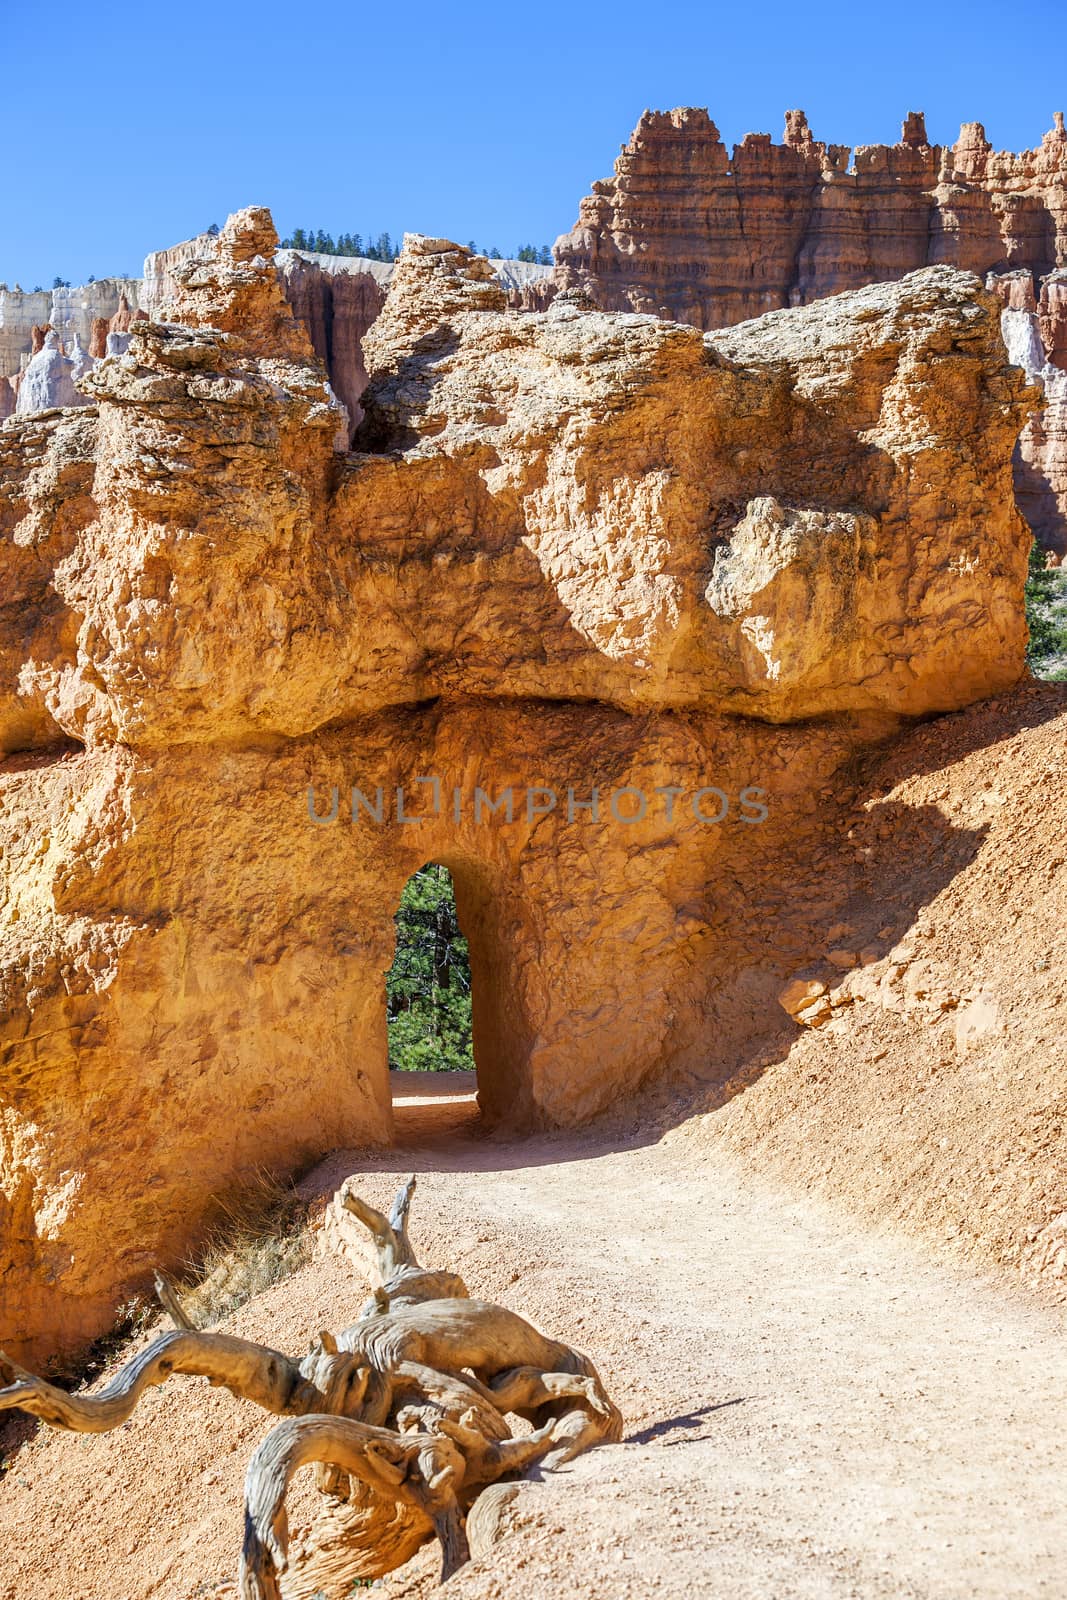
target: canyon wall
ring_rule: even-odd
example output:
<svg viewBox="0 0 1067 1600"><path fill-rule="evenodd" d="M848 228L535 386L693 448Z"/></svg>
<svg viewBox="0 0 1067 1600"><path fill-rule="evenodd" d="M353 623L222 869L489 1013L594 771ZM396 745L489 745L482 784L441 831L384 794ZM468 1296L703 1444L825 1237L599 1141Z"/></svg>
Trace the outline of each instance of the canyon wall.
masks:
<svg viewBox="0 0 1067 1600"><path fill-rule="evenodd" d="M50 322L52 310L52 291L24 291L17 285L12 289L3 284L0 288L0 377L14 377L31 354L32 328Z"/></svg>
<svg viewBox="0 0 1067 1600"><path fill-rule="evenodd" d="M989 275L988 286L1002 302L1002 330L1010 359L1022 368L1043 393L1044 405L1032 414L1020 436L1015 457L1016 499L1038 542L1061 559L1067 556L1067 271L1059 269L1044 280L1038 297L1032 273L1024 268L1005 275Z"/></svg>
<svg viewBox="0 0 1067 1600"><path fill-rule="evenodd" d="M298 320L307 330L314 348L329 373L331 384L348 411L351 434L361 419L360 397L368 380L362 352L362 339L382 309L393 265L371 260L283 250L275 258L284 291Z"/></svg>
<svg viewBox="0 0 1067 1600"><path fill-rule="evenodd" d="M530 1127L577 1122L666 1071L700 1070L729 1034L779 1023L782 976L813 956L807 913L790 904L790 862L839 845L823 796L860 748L911 719L1001 692L1024 673L1022 594L1029 539L1012 497L1011 451L1033 397L1000 340L1001 303L975 277L941 266L712 335L656 318L581 312L562 295L547 312L515 316L489 263L446 241L410 238L365 344L365 416L350 454L324 368L282 288L270 215L253 209L232 217L208 253L171 263L167 319L131 321L125 354L105 357L80 380L89 405L14 417L0 433L0 1346L38 1360L106 1327L119 1298L186 1252L218 1191L265 1166L288 1170L337 1145L385 1142L391 1133L384 984L401 886L429 858L449 866L471 955L479 1097L490 1120ZM745 1013L721 1000L742 974Z"/></svg>

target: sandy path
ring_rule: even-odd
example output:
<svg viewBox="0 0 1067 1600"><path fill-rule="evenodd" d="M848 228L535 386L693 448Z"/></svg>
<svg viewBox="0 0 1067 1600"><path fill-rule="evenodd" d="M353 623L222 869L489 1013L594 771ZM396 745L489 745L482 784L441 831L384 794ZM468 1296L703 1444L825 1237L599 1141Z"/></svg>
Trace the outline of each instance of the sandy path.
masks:
<svg viewBox="0 0 1067 1600"><path fill-rule="evenodd" d="M307 1181L318 1190L361 1168L360 1189L381 1205L403 1171L421 1173L411 1232L424 1261L458 1267L475 1293L503 1300L592 1355L627 1416L627 1442L583 1457L553 1482L524 1492L525 1530L448 1586L456 1600L715 1596L717 1600L1003 1599L1067 1594L1067 1407L1062 1315L1002 1289L959 1278L891 1238L855 1233L845 1219L775 1191L681 1135L654 1146L612 1147L602 1136L507 1143L479 1137L469 1101L424 1099L399 1111L400 1146L386 1157L339 1153ZM234 1572L244 1461L270 1420L188 1379L153 1392L121 1433L80 1441L43 1435L0 1484L1 1600L188 1600ZM238 1313L223 1326L295 1350L317 1327L341 1325L362 1296L342 1262L317 1261ZM408 1575L387 1577L380 1593L423 1600L432 1590L433 1552L424 1550Z"/></svg>
<svg viewBox="0 0 1067 1600"><path fill-rule="evenodd" d="M527 1302L539 1276L538 1317L593 1353L624 1405L631 1444L594 1454L572 1469L581 1484L582 1526L569 1528L556 1549L534 1532L537 1553L509 1551L506 1588L509 1595L541 1594L557 1580L568 1593L623 1595L653 1586L660 1595L703 1593L724 1597L840 1596L1005 1597L1067 1594L1067 1378L1062 1317L1022 1298L951 1275L892 1238L857 1235L841 1217L766 1189L713 1153L694 1154L684 1141L617 1151L548 1142L509 1148L506 1171L495 1146L455 1137L425 1154L445 1170L423 1183L422 1205L435 1193L539 1262L520 1281ZM578 1482L554 1493L544 1518L560 1520ZM457 1592L487 1594L485 1578L471 1573Z"/></svg>

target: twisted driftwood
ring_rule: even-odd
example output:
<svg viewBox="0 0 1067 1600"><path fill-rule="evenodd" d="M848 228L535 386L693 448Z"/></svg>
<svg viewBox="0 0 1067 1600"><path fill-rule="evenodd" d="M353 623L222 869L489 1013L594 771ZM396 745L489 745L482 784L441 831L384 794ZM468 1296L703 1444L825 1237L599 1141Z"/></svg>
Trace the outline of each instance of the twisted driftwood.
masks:
<svg viewBox="0 0 1067 1600"><path fill-rule="evenodd" d="M506 1531L521 1485L600 1442L620 1438L622 1420L589 1359L503 1307L473 1299L457 1274L421 1267L406 1233L415 1177L399 1190L388 1218L358 1198L348 1179L336 1197L370 1232L381 1281L355 1321L336 1336L324 1330L301 1361L255 1343L194 1328L173 1287L157 1274L157 1295L176 1326L156 1339L95 1395L72 1395L23 1370L0 1353L0 1410L19 1406L54 1427L80 1432L107 1432L128 1420L144 1391L177 1373L199 1375L281 1418L251 1456L245 1484L245 1532L238 1584L241 1600L281 1600L286 1573L291 1594L347 1591L354 1578L370 1579L394 1570L431 1538L440 1542L442 1582L473 1554L482 1554ZM307 1542L290 1552L286 1509L287 1488L297 1472L313 1464L325 1507ZM532 1431L513 1437L509 1416L532 1423Z"/></svg>

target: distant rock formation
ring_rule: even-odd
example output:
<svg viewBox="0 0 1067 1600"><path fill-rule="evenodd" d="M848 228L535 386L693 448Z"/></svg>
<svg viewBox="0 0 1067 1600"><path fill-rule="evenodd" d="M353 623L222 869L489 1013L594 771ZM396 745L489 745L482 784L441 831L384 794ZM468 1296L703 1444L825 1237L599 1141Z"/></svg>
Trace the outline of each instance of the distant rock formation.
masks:
<svg viewBox="0 0 1067 1600"><path fill-rule="evenodd" d="M174 275L175 269L191 261L210 258L215 250L215 237L206 232L166 249L150 253L145 259L137 303L152 317L157 315L161 306L174 298L178 286Z"/></svg>
<svg viewBox="0 0 1067 1600"><path fill-rule="evenodd" d="M1067 270L1059 268L1043 279L1037 310L1042 336L1049 362L1063 370L1067 370Z"/></svg>
<svg viewBox="0 0 1067 1600"><path fill-rule="evenodd" d="M850 148L815 141L803 111L787 111L783 144L774 144L768 134L748 134L729 156L706 109L687 108L645 113L615 164L614 177L594 183L572 232L557 240L552 285L537 289L542 303L553 293L583 291L599 309L646 312L706 329L724 328L776 308L803 305L868 283L893 280L928 264L948 264L992 276L1007 312L1003 326L1015 361L1041 380L1046 408L1026 425L1016 456L1017 493L1032 530L1045 546L1067 554L1067 132L1060 112L1038 149L1017 154L994 152L980 123L964 124L954 147L930 145L922 113L908 113L898 145Z"/></svg>
<svg viewBox="0 0 1067 1600"><path fill-rule="evenodd" d="M125 303L127 309L137 310L140 279L106 278L83 285L53 289L50 320L58 335L62 346L69 354L75 335L86 350L90 349L94 319L101 317L113 319Z"/></svg>
<svg viewBox="0 0 1067 1600"><path fill-rule="evenodd" d="M1038 542L1063 559L1067 554L1067 272L1058 270L1045 279L1038 299L1032 274L1026 269L1002 275L991 274L986 284L1002 301L1001 326L1010 361L1020 366L1043 391L1044 407L1033 413L1021 433L1015 452L1016 499Z"/></svg>
<svg viewBox="0 0 1067 1600"><path fill-rule="evenodd" d="M146 257L142 279L112 278L77 287L30 294L0 286L0 376L15 380L0 397L0 422L13 411L21 371L43 345L44 331L55 327L62 351L70 355L75 337L94 360L126 349L122 338L109 343L109 335L127 336L138 318L163 316L179 292L181 274L193 263L215 258L216 236L206 233ZM358 400L368 379L361 349L363 336L380 312L394 263L285 249L273 256L287 297L326 366L333 389L348 410L350 436L362 417ZM502 259L491 264L512 309L528 310L543 307L554 292L550 266Z"/></svg>
<svg viewBox="0 0 1067 1600"><path fill-rule="evenodd" d="M312 340L313 347L326 366L333 388L349 413L351 436L362 417L360 398L368 380L362 352L362 339L382 309L393 265L360 258L321 255L282 250L275 257L285 296Z"/></svg>
<svg viewBox="0 0 1067 1600"><path fill-rule="evenodd" d="M89 352L95 358L99 359L105 354L107 337L109 330L109 319L98 316L92 319L90 335Z"/></svg>
<svg viewBox="0 0 1067 1600"><path fill-rule="evenodd" d="M32 328L50 322L52 307L52 293L43 291L25 292L17 285L10 289L5 285L0 285L0 376L15 377L25 364L31 351Z"/></svg>
<svg viewBox="0 0 1067 1600"><path fill-rule="evenodd" d="M1039 277L1067 264L1067 135L1061 113L1037 150L1015 154L994 152L980 123L965 124L954 147L930 145L921 113L908 114L898 145L857 147L830 145L814 139L803 111L787 112L784 143L774 145L769 134L749 134L729 155L706 109L646 112L615 164L614 177L594 183L572 232L556 241L556 287L584 286L601 309L643 311L713 330L780 307L801 305L866 283L891 280L925 265L945 263L981 273L1026 267Z"/></svg>
<svg viewBox="0 0 1067 1600"><path fill-rule="evenodd" d="M128 332L134 319L135 314L126 295L122 294L116 311L109 321L109 332Z"/></svg>
<svg viewBox="0 0 1067 1600"><path fill-rule="evenodd" d="M77 344L77 361L63 354L57 333L52 329L45 334L42 348L33 355L20 380L14 414L21 416L57 408L84 406L90 402L75 386L75 376L82 376L92 363Z"/></svg>
<svg viewBox="0 0 1067 1600"><path fill-rule="evenodd" d="M130 308L137 308L140 279L108 278L81 286L29 293L0 285L0 376L15 377L41 345L33 346L33 328L47 326L55 329L61 347L69 352L76 336L84 349L94 355L102 352L103 340L94 324L109 321L118 311L124 297Z"/></svg>
<svg viewBox="0 0 1067 1600"><path fill-rule="evenodd" d="M82 378L94 368L95 361L82 346L78 334L74 333L72 344L69 354L71 380L77 386Z"/></svg>

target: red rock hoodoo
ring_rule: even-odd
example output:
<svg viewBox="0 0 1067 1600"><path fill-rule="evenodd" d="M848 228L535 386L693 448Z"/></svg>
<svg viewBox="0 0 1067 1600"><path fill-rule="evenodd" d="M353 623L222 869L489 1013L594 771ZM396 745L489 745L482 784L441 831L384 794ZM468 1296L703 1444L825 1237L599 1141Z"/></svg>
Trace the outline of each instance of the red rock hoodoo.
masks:
<svg viewBox="0 0 1067 1600"><path fill-rule="evenodd" d="M1034 314L1048 368L1067 369L1067 133L1061 112L1039 148L1018 154L994 151L980 123L964 124L954 147L930 144L922 113L908 113L898 144L849 147L815 140L803 111L787 111L782 145L766 134L748 134L730 156L706 109L684 108L645 113L616 162L613 177L594 183L573 230L555 243L554 289L583 291L598 309L650 313L710 330L877 282L894 280L925 265L946 264L987 275L1024 274L1030 298L1004 302ZM1028 425L1017 454L1016 479L1020 504L1041 543L1067 554L1067 387L1053 371L1043 383L1046 407Z"/></svg>
<svg viewBox="0 0 1067 1600"><path fill-rule="evenodd" d="M687 108L644 114L609 179L594 183L572 232L557 240L555 281L560 288L583 287L601 309L644 311L710 329L943 262L982 274L1025 266L1039 278L1067 264L1067 136L1060 115L1038 149L1017 154L994 152L980 123L965 124L954 147L929 144L922 114L908 114L899 144L850 147L814 140L803 111L787 112L784 144L774 144L768 134L748 134L730 156L706 110Z"/></svg>

